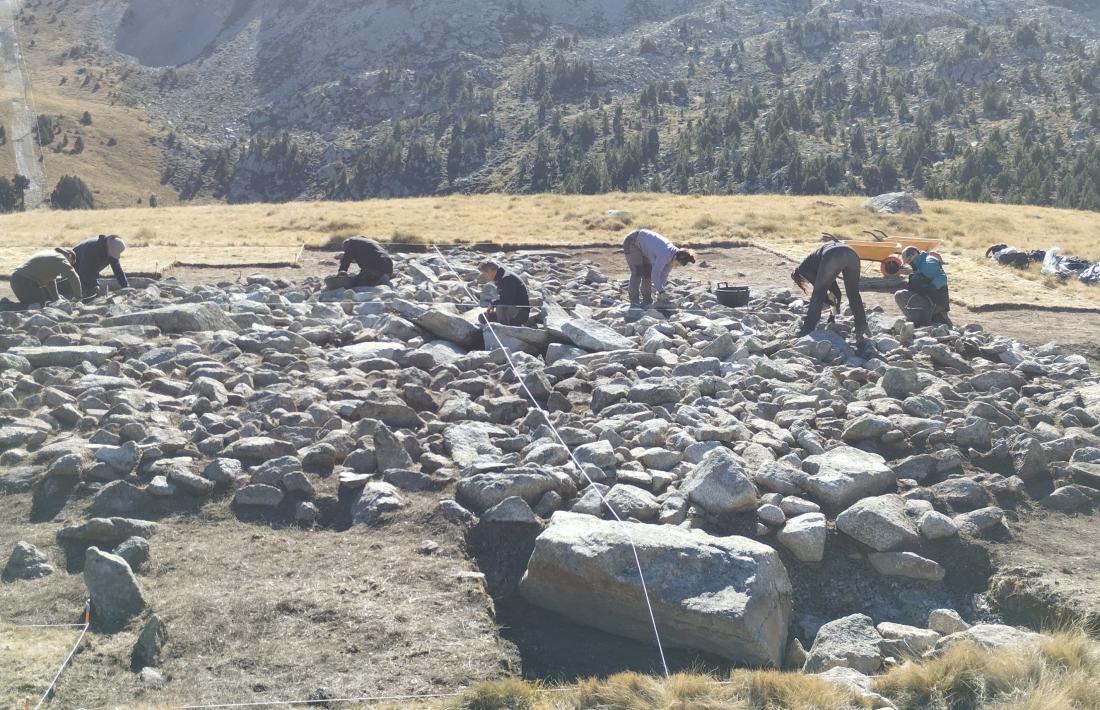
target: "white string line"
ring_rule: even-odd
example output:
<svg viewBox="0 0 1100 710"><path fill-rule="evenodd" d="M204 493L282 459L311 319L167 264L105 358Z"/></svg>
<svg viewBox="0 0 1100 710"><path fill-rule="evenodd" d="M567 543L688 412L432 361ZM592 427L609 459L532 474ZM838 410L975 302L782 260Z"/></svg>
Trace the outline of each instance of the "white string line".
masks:
<svg viewBox="0 0 1100 710"><path fill-rule="evenodd" d="M670 674L655 616L645 580L638 551L629 528L620 517L584 469L551 420L549 413L544 410L525 383L523 376L515 364L507 348L500 347L518 382L526 393L532 404L540 414L560 444L564 447L577 470L585 478L626 534L630 545L639 575L639 580L652 626L664 674L667 679ZM433 244L435 250L470 298L474 299L473 294L460 275L440 249ZM497 347L502 345L491 321L485 318L485 322L496 341Z"/></svg>
<svg viewBox="0 0 1100 710"><path fill-rule="evenodd" d="M403 302L415 305L432 306L451 306L459 308L491 308L493 304L479 303L436 301L410 301L402 299ZM691 308L668 306L653 306L644 310L648 310L705 313L712 313L722 308L730 308L725 306L720 306L708 309L704 308ZM610 306L600 307L602 309L619 307L625 305L625 302L619 302ZM373 300L371 301L363 301L357 303L381 303L383 301ZM536 306L529 306L527 308L534 309Z"/></svg>
<svg viewBox="0 0 1100 710"><path fill-rule="evenodd" d="M58 681L64 671L68 666L77 651L87 632L90 624L90 600L85 604L85 622L81 625L82 629L80 635L67 656L38 702L34 710L39 710L47 701L50 696L53 692Z"/></svg>

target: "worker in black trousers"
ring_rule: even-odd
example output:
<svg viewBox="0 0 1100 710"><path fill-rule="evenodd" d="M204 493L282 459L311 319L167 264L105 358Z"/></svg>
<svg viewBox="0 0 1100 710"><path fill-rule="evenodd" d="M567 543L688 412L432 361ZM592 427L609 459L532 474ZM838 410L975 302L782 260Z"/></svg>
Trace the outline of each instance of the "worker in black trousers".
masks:
<svg viewBox="0 0 1100 710"><path fill-rule="evenodd" d="M843 276L849 305L854 316L857 341L861 342L868 333L866 311L859 288L860 270L860 257L850 246L840 243L831 243L822 246L809 255L792 273L792 280L805 293L811 284L810 299L806 316L798 333L799 337L807 335L815 330L819 322L824 305L828 303L835 313L839 315L841 294L836 278Z"/></svg>
<svg viewBox="0 0 1100 710"><path fill-rule="evenodd" d="M350 278L350 288L376 286L389 282L394 271L392 258L383 246L376 241L365 237L352 237L343 242L343 254L340 261L339 276L348 277L348 271L353 262L359 267L360 271L354 278Z"/></svg>
<svg viewBox="0 0 1100 710"><path fill-rule="evenodd" d="M490 260L482 263L479 268L483 278L494 283L498 293L498 298L494 300L485 316L487 320L510 326L525 326L530 314L530 305L528 289L519 276L505 269L496 262Z"/></svg>

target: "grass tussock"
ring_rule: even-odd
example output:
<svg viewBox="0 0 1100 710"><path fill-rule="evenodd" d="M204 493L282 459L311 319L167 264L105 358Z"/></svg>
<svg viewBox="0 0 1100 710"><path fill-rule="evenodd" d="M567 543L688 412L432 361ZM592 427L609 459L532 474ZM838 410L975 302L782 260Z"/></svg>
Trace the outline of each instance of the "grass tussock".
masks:
<svg viewBox="0 0 1100 710"><path fill-rule="evenodd" d="M936 659L911 661L895 668L873 681L872 690L891 701L900 710L1095 710L1100 708L1100 645L1080 629L1053 634L1037 646L1012 650L988 650L969 645L955 646ZM452 710L850 710L873 707L874 703L817 676L775 671L737 670L724 682L709 675L681 673L667 679L635 673L623 673L604 679L587 679L574 685L548 688L513 679L476 685L457 700L432 706Z"/></svg>
<svg viewBox="0 0 1100 710"><path fill-rule="evenodd" d="M621 673L605 679L588 679L569 687L543 688L516 681L504 681L482 684L467 692L455 703L443 706L455 710L848 710L866 707L856 696L844 689L812 676L766 671L737 671L725 682L706 675L679 673L666 679L634 673Z"/></svg>
<svg viewBox="0 0 1100 710"><path fill-rule="evenodd" d="M939 657L925 662L908 662L890 671L875 682L873 689L895 702L899 708L949 708L953 710L1028 708L1091 709L1100 708L1100 647L1082 631L1075 630L1056 634L1037 646L1011 651L990 651L967 645L953 647Z"/></svg>

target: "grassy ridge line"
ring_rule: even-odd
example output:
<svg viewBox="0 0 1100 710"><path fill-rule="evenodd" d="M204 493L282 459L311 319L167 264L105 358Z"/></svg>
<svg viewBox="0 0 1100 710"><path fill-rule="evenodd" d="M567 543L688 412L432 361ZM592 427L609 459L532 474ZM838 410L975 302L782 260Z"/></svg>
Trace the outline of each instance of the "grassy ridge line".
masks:
<svg viewBox="0 0 1100 710"><path fill-rule="evenodd" d="M317 246L359 233L405 242L449 244L494 242L564 246L597 243L616 245L631 228L650 227L684 243L751 242L798 260L818 244L822 230L848 237L860 237L862 230L876 228L895 236L938 237L949 263L955 298L977 307L1006 302L1060 308L1080 306L1083 298L1100 302L1100 290L1069 284L1057 288L1037 274L1017 272L991 265L983 257L987 246L1004 241L1026 249L1056 246L1088 258L1100 258L1100 244L1095 237L1100 218L1095 213L1045 208L950 202L925 202L923 215L874 215L863 208L861 198L765 196L686 196L646 193L594 195L487 195L364 201L139 208L70 212L37 211L0 217L0 273L8 273L33 250L58 244L72 244L98 233L120 233L134 249L126 255L128 268L143 272L179 262L209 264L271 263L292 261L300 246Z"/></svg>

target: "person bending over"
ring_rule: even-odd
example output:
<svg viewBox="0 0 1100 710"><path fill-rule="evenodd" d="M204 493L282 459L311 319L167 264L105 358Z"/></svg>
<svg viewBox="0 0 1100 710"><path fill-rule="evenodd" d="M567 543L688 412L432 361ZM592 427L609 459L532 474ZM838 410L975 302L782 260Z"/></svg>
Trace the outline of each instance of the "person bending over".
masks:
<svg viewBox="0 0 1100 710"><path fill-rule="evenodd" d="M908 320L918 327L934 324L952 325L949 315L950 301L947 276L940 258L928 252L922 252L914 246L908 246L902 252L901 257L906 269L910 273L908 287L895 293L895 302Z"/></svg>
<svg viewBox="0 0 1100 710"><path fill-rule="evenodd" d="M678 248L663 236L651 230L641 229L630 233L624 240L623 247L630 273L629 290L630 303L632 307L640 305L647 306L653 303L653 292L655 289L659 297L663 296L673 266L685 266L696 262L695 255L690 250Z"/></svg>
<svg viewBox="0 0 1100 710"><path fill-rule="evenodd" d="M76 267L81 283L81 297L87 301L100 295L99 275L105 268L110 267L120 288L129 288L127 277L120 264L120 256L127 247L118 235L100 235L81 242L73 250L76 256Z"/></svg>
<svg viewBox="0 0 1100 710"><path fill-rule="evenodd" d="M857 341L862 341L868 333L866 311L859 288L860 272L860 260L858 254L849 246L839 243L829 243L811 253L792 273L792 279L804 293L812 286L807 313L802 325L798 332L799 337L807 335L815 330L819 322L824 305L828 303L836 315L840 312L841 292L836 278L843 276L849 305L854 317Z"/></svg>
<svg viewBox="0 0 1100 710"><path fill-rule="evenodd" d="M376 286L389 282L393 275L393 260L384 247L376 241L365 237L354 237L346 240L343 244L343 253L339 268L339 276L347 277L350 266L354 262L361 271L351 280L350 287Z"/></svg>
<svg viewBox="0 0 1100 710"><path fill-rule="evenodd" d="M76 254L71 250L60 247L52 251L39 252L13 271L9 283L19 304L4 299L2 310L23 310L33 305L44 305L59 300L57 280L63 278L74 301L79 299L81 282L75 267L76 263Z"/></svg>
<svg viewBox="0 0 1100 710"><path fill-rule="evenodd" d="M510 326L523 326L527 323L530 313L529 291L519 276L503 268L497 262L489 260L481 264L479 269L485 281L492 282L496 285L498 296L492 303L485 316L487 320Z"/></svg>

